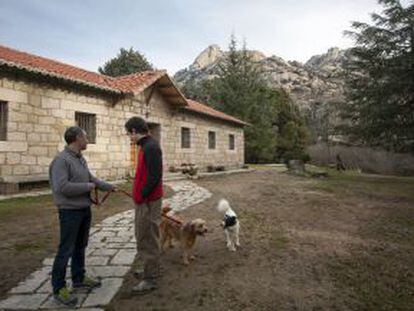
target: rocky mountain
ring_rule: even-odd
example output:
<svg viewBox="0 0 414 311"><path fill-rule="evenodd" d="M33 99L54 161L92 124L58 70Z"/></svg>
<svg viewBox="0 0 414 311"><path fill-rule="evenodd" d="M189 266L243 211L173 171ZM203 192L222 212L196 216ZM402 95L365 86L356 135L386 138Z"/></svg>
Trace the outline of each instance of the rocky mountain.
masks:
<svg viewBox="0 0 414 311"><path fill-rule="evenodd" d="M348 54L346 50L341 50L337 48L331 48L324 54L311 57L305 64L295 61L286 61L277 56L272 56L268 57L259 51L250 51L248 52L254 61L258 63L263 71L264 77L270 87L281 88L288 92L302 110L313 110L314 106L318 106L322 103L343 101L343 95L344 81L342 76L343 70L343 64L346 60ZM226 54L218 45L211 45L202 52L188 68L179 71L175 74L174 79L180 87L190 80L194 83L199 83L204 80L213 78L217 75L218 69L218 65Z"/></svg>

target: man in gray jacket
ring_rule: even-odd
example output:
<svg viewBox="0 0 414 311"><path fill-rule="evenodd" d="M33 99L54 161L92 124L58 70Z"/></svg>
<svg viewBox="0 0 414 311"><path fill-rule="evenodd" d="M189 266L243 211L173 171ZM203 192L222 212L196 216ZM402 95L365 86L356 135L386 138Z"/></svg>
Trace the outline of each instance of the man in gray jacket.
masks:
<svg viewBox="0 0 414 311"><path fill-rule="evenodd" d="M60 242L52 270L52 284L54 296L57 301L69 306L74 306L77 302L77 298L66 286L65 278L68 261L71 257L71 269L72 285L74 289L90 290L101 285L100 281L87 276L85 272L85 250L87 245L91 220L91 203L90 192L96 187L100 190L106 191L113 190L113 186L96 178L90 172L86 162L81 152L87 148L88 141L86 132L78 126L74 126L67 129L64 136L67 145L64 150L55 157L49 168L49 174L54 203L58 208L60 228Z"/></svg>

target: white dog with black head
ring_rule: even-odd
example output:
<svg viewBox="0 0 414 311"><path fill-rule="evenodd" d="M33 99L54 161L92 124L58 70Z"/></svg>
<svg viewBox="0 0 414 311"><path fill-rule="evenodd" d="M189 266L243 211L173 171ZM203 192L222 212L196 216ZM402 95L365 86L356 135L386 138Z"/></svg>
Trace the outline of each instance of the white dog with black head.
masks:
<svg viewBox="0 0 414 311"><path fill-rule="evenodd" d="M224 213L224 217L221 226L223 227L226 239L227 247L230 251L236 251L236 247L240 247L239 234L240 228L240 224L237 216L233 209L230 206L229 202L225 199L221 199L218 204L217 208L219 212Z"/></svg>

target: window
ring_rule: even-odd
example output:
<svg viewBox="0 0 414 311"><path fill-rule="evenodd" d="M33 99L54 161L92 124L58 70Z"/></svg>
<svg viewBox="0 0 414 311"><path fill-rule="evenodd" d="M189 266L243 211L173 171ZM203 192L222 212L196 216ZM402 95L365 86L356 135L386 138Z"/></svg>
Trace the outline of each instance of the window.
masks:
<svg viewBox="0 0 414 311"><path fill-rule="evenodd" d="M3 101L0 101L0 141L4 141L7 140L7 131L8 113L8 103Z"/></svg>
<svg viewBox="0 0 414 311"><path fill-rule="evenodd" d="M185 127L182 127L181 130L181 148L191 148L191 142L190 129Z"/></svg>
<svg viewBox="0 0 414 311"><path fill-rule="evenodd" d="M95 114L91 114L79 112L75 112L75 120L78 126L85 130L86 134L87 132L88 139L90 143L95 144L96 142L96 116Z"/></svg>
<svg viewBox="0 0 414 311"><path fill-rule="evenodd" d="M208 145L209 149L215 149L216 145L216 136L214 131L209 131L208 134Z"/></svg>
<svg viewBox="0 0 414 311"><path fill-rule="evenodd" d="M233 134L229 134L229 148L230 150L234 150L235 148L235 138Z"/></svg>

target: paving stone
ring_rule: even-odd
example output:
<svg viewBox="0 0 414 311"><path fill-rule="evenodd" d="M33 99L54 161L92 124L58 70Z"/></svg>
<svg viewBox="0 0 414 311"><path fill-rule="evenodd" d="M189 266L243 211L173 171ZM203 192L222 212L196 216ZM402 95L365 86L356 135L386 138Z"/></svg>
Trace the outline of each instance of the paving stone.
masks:
<svg viewBox="0 0 414 311"><path fill-rule="evenodd" d="M86 256L90 256L93 252L97 250L97 248L93 247L87 247L86 251L85 249L85 254Z"/></svg>
<svg viewBox="0 0 414 311"><path fill-rule="evenodd" d="M108 238L106 242L109 243L127 243L130 239L130 237L126 236L122 237L112 237Z"/></svg>
<svg viewBox="0 0 414 311"><path fill-rule="evenodd" d="M88 239L88 243L89 245L94 244L98 244L107 242L106 241L107 237L106 237L95 235L96 236L91 237Z"/></svg>
<svg viewBox="0 0 414 311"><path fill-rule="evenodd" d="M36 290L36 293L47 293L51 294L53 291L51 283L51 279L49 278L48 278L39 289ZM70 275L67 275L66 281L66 285L71 288L72 282L70 278Z"/></svg>
<svg viewBox="0 0 414 311"><path fill-rule="evenodd" d="M107 256L90 256L86 258L86 266L102 266L107 264L109 259L109 257Z"/></svg>
<svg viewBox="0 0 414 311"><path fill-rule="evenodd" d="M92 227L89 232L89 236L91 236L95 234L95 233L100 231L102 229L98 227Z"/></svg>
<svg viewBox="0 0 414 311"><path fill-rule="evenodd" d="M106 226L106 227L101 228L101 232L118 232L118 231L117 229L110 226Z"/></svg>
<svg viewBox="0 0 414 311"><path fill-rule="evenodd" d="M41 309L50 309L57 310L64 309L68 309L68 307L55 301L55 300L52 294L43 304L41 307ZM76 294L76 295L78 299L78 303L77 303L75 308L79 308L83 302L84 302L88 295L89 294L83 293L78 293L80 294Z"/></svg>
<svg viewBox="0 0 414 311"><path fill-rule="evenodd" d="M111 256L115 255L118 251L117 249L111 249L99 248L97 249L93 249L93 252L90 253L94 256Z"/></svg>
<svg viewBox="0 0 414 311"><path fill-rule="evenodd" d="M90 242L88 248L92 248L96 249L100 248L104 248L106 247L106 243L100 242Z"/></svg>
<svg viewBox="0 0 414 311"><path fill-rule="evenodd" d="M12 289L11 289L9 293L15 294L26 293L32 293L37 289L47 280L49 276L50 268L49 266L45 266L41 268L41 269L34 272L30 275L24 281L20 282L18 286Z"/></svg>
<svg viewBox="0 0 414 311"><path fill-rule="evenodd" d="M110 277L122 277L127 274L130 268L131 267L125 266L96 266L92 267L88 267L88 273L89 274L95 277L99 277L103 278Z"/></svg>
<svg viewBox="0 0 414 311"><path fill-rule="evenodd" d="M126 248L126 244L130 244L128 243L109 243L105 246L109 249L121 249Z"/></svg>
<svg viewBox="0 0 414 311"><path fill-rule="evenodd" d="M105 306L109 303L120 288L122 286L123 280L122 278L107 278L102 280L102 286L96 289L87 297L85 301L82 305L82 307L86 307Z"/></svg>
<svg viewBox="0 0 414 311"><path fill-rule="evenodd" d="M130 242L125 244L124 248L127 249L136 249L137 247L135 240L133 241L135 242Z"/></svg>
<svg viewBox="0 0 414 311"><path fill-rule="evenodd" d="M117 235L117 237L131 237L135 235L134 229L133 231L132 228L129 230L119 231Z"/></svg>
<svg viewBox="0 0 414 311"><path fill-rule="evenodd" d="M13 295L8 298L4 300L0 301L0 310L8 309L13 310L34 310L39 309L43 302L48 298L49 294L32 294L30 295Z"/></svg>
<svg viewBox="0 0 414 311"><path fill-rule="evenodd" d="M46 266L52 266L54 261L54 258L45 258L43 261L43 265Z"/></svg>
<svg viewBox="0 0 414 311"><path fill-rule="evenodd" d="M93 236L96 238L103 237L114 237L116 235L116 231L101 231L97 233Z"/></svg>
<svg viewBox="0 0 414 311"><path fill-rule="evenodd" d="M50 278L48 278L43 284L41 287L36 290L36 293L51 294L53 292Z"/></svg>
<svg viewBox="0 0 414 311"><path fill-rule="evenodd" d="M134 251L122 249L112 258L111 263L113 265L130 265L134 262L137 251L133 250Z"/></svg>

